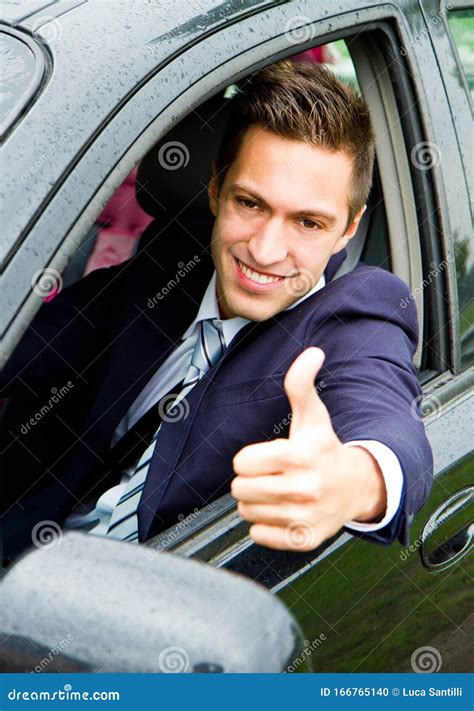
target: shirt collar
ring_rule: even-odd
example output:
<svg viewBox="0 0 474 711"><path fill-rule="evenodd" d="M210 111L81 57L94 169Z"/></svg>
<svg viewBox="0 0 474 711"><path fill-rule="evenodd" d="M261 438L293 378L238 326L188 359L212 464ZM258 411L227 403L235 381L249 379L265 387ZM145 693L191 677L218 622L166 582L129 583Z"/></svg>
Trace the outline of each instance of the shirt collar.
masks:
<svg viewBox="0 0 474 711"><path fill-rule="evenodd" d="M221 322L223 328L224 338L227 346L239 330L251 321L241 317L236 317L229 319L221 319L219 313L216 294L216 272L215 269L208 285L204 295L198 312L195 318L183 335L183 340L191 336L198 322L207 319L216 319ZM285 309L285 311L291 310L325 286L325 276L323 274L315 286L298 300Z"/></svg>

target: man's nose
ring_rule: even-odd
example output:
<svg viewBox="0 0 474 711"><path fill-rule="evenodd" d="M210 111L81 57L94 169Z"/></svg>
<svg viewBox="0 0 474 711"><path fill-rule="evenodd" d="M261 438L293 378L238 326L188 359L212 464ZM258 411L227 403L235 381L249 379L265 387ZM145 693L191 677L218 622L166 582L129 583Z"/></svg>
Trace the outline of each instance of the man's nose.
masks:
<svg viewBox="0 0 474 711"><path fill-rule="evenodd" d="M284 261L286 259L288 252L286 245L281 222L272 219L267 221L265 225L259 225L258 232L250 238L247 244L247 248L255 263L255 267L262 266L266 266Z"/></svg>

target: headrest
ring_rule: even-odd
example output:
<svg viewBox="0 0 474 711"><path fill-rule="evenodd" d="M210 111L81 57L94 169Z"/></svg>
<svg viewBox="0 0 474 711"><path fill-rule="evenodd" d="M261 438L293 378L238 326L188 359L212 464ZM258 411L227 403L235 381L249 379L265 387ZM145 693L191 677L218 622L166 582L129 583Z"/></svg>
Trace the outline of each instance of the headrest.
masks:
<svg viewBox="0 0 474 711"><path fill-rule="evenodd" d="M136 197L141 207L154 218L178 213L184 210L192 211L194 220L208 221L212 215L209 208L207 192L207 186L212 173L211 160L217 158L221 137L225 127L229 109L229 101L221 92L191 112L172 129L145 156L138 169L136 188Z"/></svg>

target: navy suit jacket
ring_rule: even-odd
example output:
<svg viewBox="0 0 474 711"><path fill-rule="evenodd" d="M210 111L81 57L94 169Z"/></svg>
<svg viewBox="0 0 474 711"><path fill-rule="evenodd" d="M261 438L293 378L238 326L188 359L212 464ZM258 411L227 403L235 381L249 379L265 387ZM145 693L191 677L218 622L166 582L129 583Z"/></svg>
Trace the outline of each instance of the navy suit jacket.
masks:
<svg viewBox="0 0 474 711"><path fill-rule="evenodd" d="M402 503L396 516L383 530L360 535L375 542L389 543L397 537L406 546L411 519L428 496L432 479L432 455L417 408L421 392L412 363L418 330L415 307L404 282L386 271L360 264L351 272L336 279L331 279L345 255L333 255L326 269L326 286L297 306L263 322L251 322L236 335L223 357L188 395L189 413L186 418L163 424L138 511L140 541L146 540L184 516L229 491L234 453L247 444L287 436L291 416L282 381L291 363L307 346L320 346L327 356L316 383L340 440L374 439L392 448L400 462L404 477ZM174 233L161 258L157 249L153 257L147 249L120 266L99 270L62 291L53 301L42 306L3 371L0 394L8 399L1 442L5 461L2 494L4 553L9 558L31 544L31 529L40 521L54 521L61 525L73 507L92 494L98 496L115 482L103 464L113 432L148 380L176 345L195 316L214 267L208 255L182 234Z"/></svg>

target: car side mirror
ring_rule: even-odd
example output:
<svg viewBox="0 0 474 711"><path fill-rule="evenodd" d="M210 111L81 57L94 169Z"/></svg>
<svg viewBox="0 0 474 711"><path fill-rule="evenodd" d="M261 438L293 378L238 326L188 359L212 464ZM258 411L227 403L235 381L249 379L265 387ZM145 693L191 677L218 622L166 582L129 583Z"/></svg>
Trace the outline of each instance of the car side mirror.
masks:
<svg viewBox="0 0 474 711"><path fill-rule="evenodd" d="M234 573L216 569L206 564L142 546L77 532L68 532L48 545L28 550L8 571L0 585L0 671L131 672L282 672L294 660L303 646L301 634L292 616L280 601L260 585Z"/></svg>

